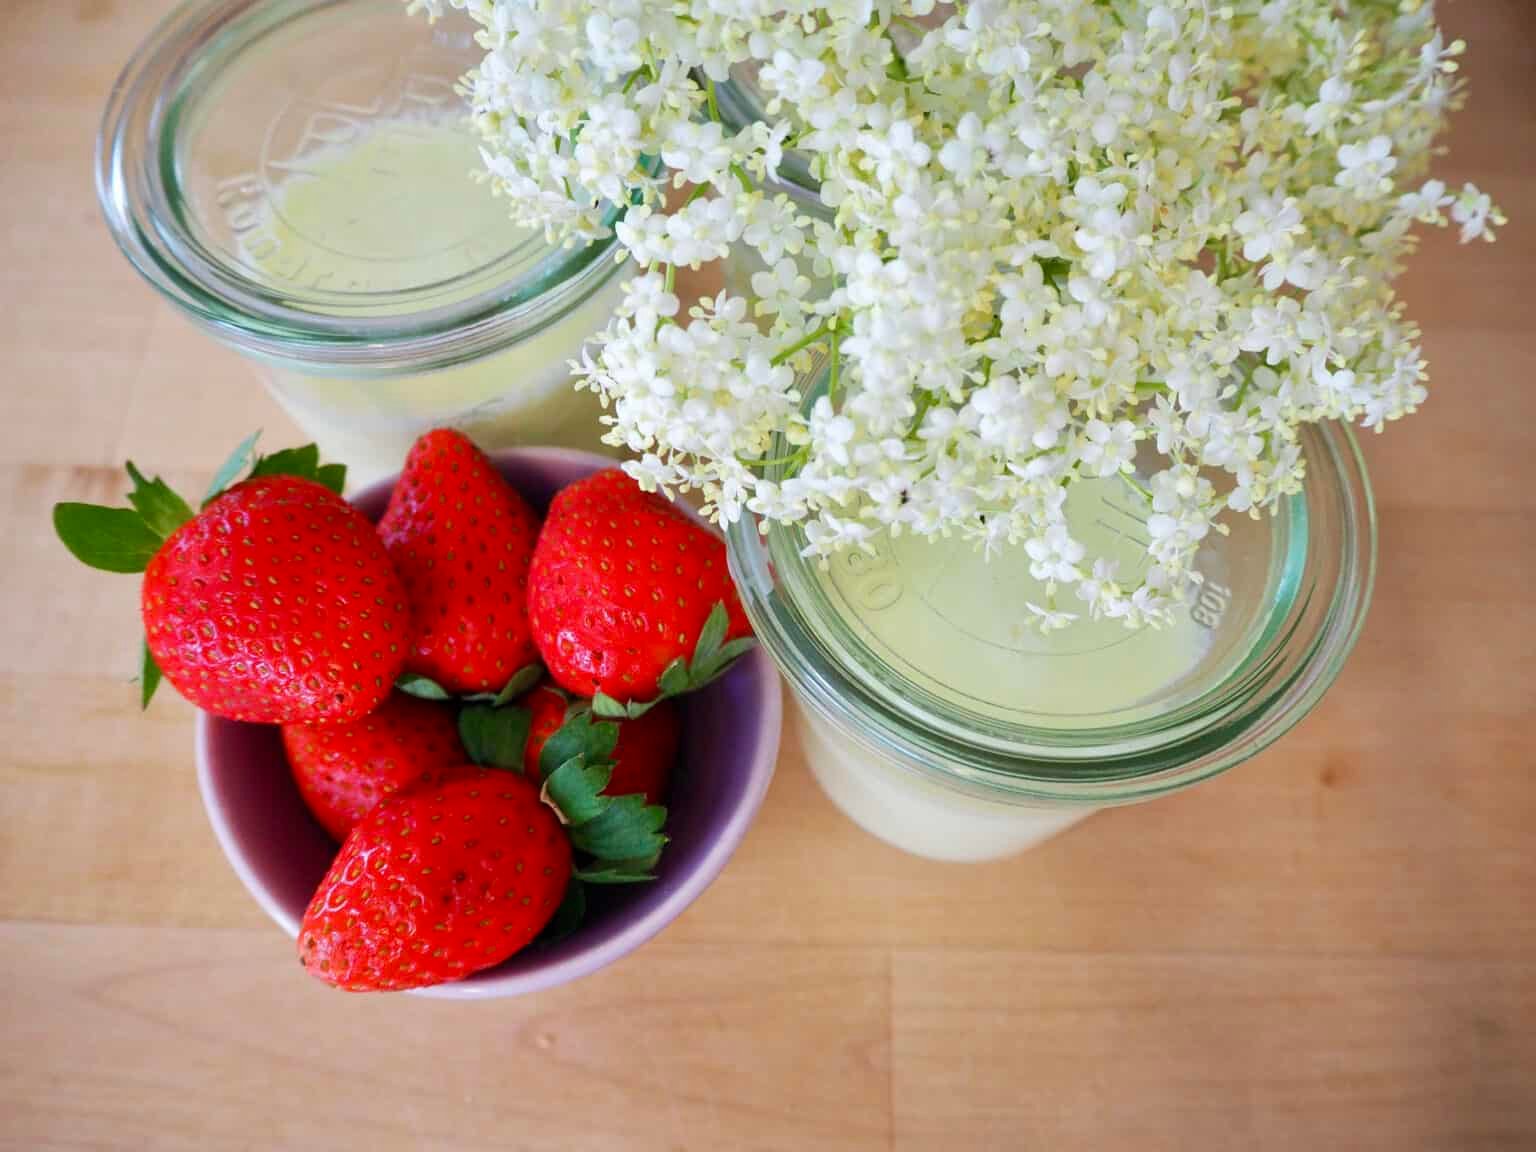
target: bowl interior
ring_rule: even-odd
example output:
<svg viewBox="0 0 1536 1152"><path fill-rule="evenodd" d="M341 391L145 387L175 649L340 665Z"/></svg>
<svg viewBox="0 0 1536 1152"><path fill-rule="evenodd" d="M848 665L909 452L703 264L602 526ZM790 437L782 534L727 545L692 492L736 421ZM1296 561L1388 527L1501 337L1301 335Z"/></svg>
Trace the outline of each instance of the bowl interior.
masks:
<svg viewBox="0 0 1536 1152"><path fill-rule="evenodd" d="M455 998L517 994L560 983L608 964L655 934L704 890L740 841L768 786L777 754L780 725L780 688L770 660L758 649L748 654L725 676L702 691L682 699L682 753L670 787L667 833L671 839L651 884L614 887L589 886L588 915L579 930L556 944L531 946L497 967L424 993ZM219 839L236 872L268 914L292 936L338 848L307 810L288 770L277 727L235 722L203 714L199 726L199 772L205 803ZM559 487L613 462L588 454L552 449L522 449L493 456L506 478L542 512ZM387 503L389 482L365 489L353 500L370 518L378 519Z"/></svg>

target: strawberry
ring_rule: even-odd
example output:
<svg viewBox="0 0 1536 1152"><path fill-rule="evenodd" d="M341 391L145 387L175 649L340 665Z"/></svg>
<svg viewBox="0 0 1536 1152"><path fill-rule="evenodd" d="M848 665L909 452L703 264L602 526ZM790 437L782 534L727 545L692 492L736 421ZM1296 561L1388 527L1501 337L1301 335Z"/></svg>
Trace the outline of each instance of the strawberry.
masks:
<svg viewBox="0 0 1536 1152"><path fill-rule="evenodd" d="M283 725L282 738L292 773L304 801L324 828L338 841L344 840L352 827L382 800L429 773L465 763L467 758L458 734L455 714L450 708L393 692L376 711L346 725Z"/></svg>
<svg viewBox="0 0 1536 1152"><path fill-rule="evenodd" d="M406 662L406 670L436 682L448 695L497 691L537 657L527 620L527 579L538 523L536 514L479 450L460 432L443 428L423 434L412 447L377 530L405 585L415 621L415 640Z"/></svg>
<svg viewBox="0 0 1536 1152"><path fill-rule="evenodd" d="M603 794L611 796L641 793L653 805L662 803L672 767L677 757L680 733L680 713L671 700L663 700L639 717L617 720L617 740L611 752L612 774ZM558 689L545 685L521 698L517 703L531 714L529 732L522 770L532 779L541 779L540 756L548 741L566 723L570 700Z"/></svg>
<svg viewBox="0 0 1536 1152"><path fill-rule="evenodd" d="M404 662L409 640L409 613L403 589L369 521L338 496L345 469L320 466L314 445L257 459L247 480L223 489L249 462L254 437L226 463L199 513L158 479L147 480L129 463L131 509L60 503L54 510L55 528L74 555L91 565L117 572L142 571L141 612L146 634L142 695L146 705L162 673L184 697L203 709L232 719L268 723L344 723L370 712L386 697Z"/></svg>
<svg viewBox="0 0 1536 1152"><path fill-rule="evenodd" d="M519 775L530 721L526 709L474 705L459 712L459 735L466 753L478 766L457 766L429 774L382 801L353 827L304 915L298 941L301 962L315 977L353 991L406 989L455 980L501 962L543 934L546 940L573 931L583 914L585 884L625 884L648 881L667 838L659 832L667 813L636 795L606 797L616 725L593 722L587 709L576 714L546 743L547 753L560 759L538 787L534 777Z"/></svg>
<svg viewBox="0 0 1536 1152"><path fill-rule="evenodd" d="M658 494L643 492L634 480L619 470L606 470L572 484L556 494L537 542L529 575L529 609L534 639L553 680L577 696L603 696L607 715L613 701L627 706L699 687L718 674L749 642L750 629L728 574L724 543Z"/></svg>
<svg viewBox="0 0 1536 1152"><path fill-rule="evenodd" d="M469 767L403 790L376 808L352 830L305 913L299 933L300 959L308 971L326 982L350 991L410 989L455 980L503 961L533 940L558 911L572 872L572 847L554 810L540 801L538 787L518 774Z"/></svg>

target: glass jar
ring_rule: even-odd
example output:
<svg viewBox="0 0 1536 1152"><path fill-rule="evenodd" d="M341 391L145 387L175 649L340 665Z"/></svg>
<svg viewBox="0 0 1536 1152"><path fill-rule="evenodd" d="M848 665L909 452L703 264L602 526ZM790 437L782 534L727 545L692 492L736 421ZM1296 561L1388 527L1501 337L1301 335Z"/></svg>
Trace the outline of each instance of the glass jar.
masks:
<svg viewBox="0 0 1536 1152"><path fill-rule="evenodd" d="M1102 807L1139 801L1190 786L1255 755L1302 719L1335 679L1363 624L1375 568L1375 521L1364 463L1348 429L1327 424L1304 431L1308 487L1262 521L1233 516L1230 535L1212 537L1197 559L1202 579L1169 627L1131 631L1112 621L1083 622L1045 636L1026 625L1025 599L1039 599L1020 549L987 559L964 544L907 537L880 540L873 555L845 551L825 566L800 555L806 540L798 528L740 522L730 529L730 562L756 633L790 683L800 714L799 731L808 765L832 800L866 830L911 853L948 860L990 859L1023 850ZM1144 558L1130 486L1109 480L1078 482L1068 502L1068 521L1091 552L1119 559L1123 578L1140 579L1131 565Z"/></svg>
<svg viewBox="0 0 1536 1152"><path fill-rule="evenodd" d="M1025 600L1045 600L1016 550L987 560L964 544L907 537L880 539L871 555L845 551L825 566L801 556L806 540L799 529L740 522L729 531L731 565L754 628L791 686L806 763L832 800L866 830L911 853L948 860L982 860L1022 851L1103 807L1140 801L1189 786L1252 757L1303 718L1336 677L1362 626L1375 571L1375 524L1368 478L1349 430L1327 424L1303 432L1308 488L1262 521L1233 515L1229 534L1209 538L1196 563L1202 579L1170 627L1132 632L1111 621L1084 621L1045 636L1027 626ZM1132 488L1107 480L1077 483L1068 503L1068 523L1090 552L1118 560L1122 581L1137 582L1146 557ZM722 118L733 131L761 116L762 100L750 71L739 68L718 92ZM790 151L769 190L788 193L806 213L828 218L806 156ZM745 249L727 260L727 287L750 297L755 255ZM813 399L824 367L818 350L806 376Z"/></svg>
<svg viewBox="0 0 1536 1152"><path fill-rule="evenodd" d="M457 425L488 447L534 442L595 449L600 433L596 398L572 388L567 367L587 337L607 323L621 290L616 240L562 248L515 224L485 181L473 178L482 165L457 82L481 55L470 22L457 12L430 24L399 3L376 0L216 0L185 5L159 26L122 73L106 110L98 146L97 183L103 211L122 251L152 285L203 328L255 361L273 394L330 458L351 464L356 483L397 469L413 437L430 426Z"/></svg>

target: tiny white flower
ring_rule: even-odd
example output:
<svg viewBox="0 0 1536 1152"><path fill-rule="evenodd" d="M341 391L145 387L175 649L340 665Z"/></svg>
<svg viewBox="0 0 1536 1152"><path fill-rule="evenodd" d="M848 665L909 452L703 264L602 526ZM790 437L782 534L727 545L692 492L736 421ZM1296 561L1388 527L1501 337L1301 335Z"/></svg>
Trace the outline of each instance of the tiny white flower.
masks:
<svg viewBox="0 0 1536 1152"><path fill-rule="evenodd" d="M1451 216L1460 226L1460 239L1464 244L1480 237L1491 239L1490 223L1499 223L1500 219L1493 208L1491 198L1471 184L1466 184L1451 209Z"/></svg>
<svg viewBox="0 0 1536 1152"><path fill-rule="evenodd" d="M1294 236L1302 232L1300 211L1294 199L1288 199L1282 204L1269 197L1258 200L1254 207L1239 214L1234 223L1235 230L1244 240L1242 251L1244 259L1256 263L1276 252L1289 250Z"/></svg>
<svg viewBox="0 0 1536 1152"><path fill-rule="evenodd" d="M799 267L793 259L786 257L779 260L771 269L755 273L751 278L751 288L757 299L755 307L758 315L771 315L785 313L800 314L813 288L811 280L800 272Z"/></svg>
<svg viewBox="0 0 1536 1152"><path fill-rule="evenodd" d="M700 493L710 516L802 524L811 556L869 546L879 532L921 533L996 552L1018 546L1039 580L1072 588L1091 616L1137 627L1166 623L1197 574L1197 556L1224 514L1262 514L1302 486L1302 427L1329 418L1376 428L1412 412L1427 399L1421 353L1391 286L1417 223L1458 226L1463 240L1491 239L1505 217L1475 186L1454 193L1420 174L1456 92L1459 46L1436 29L1432 3L1379 21L1327 0L1157 0L1115 6L1078 0L777 4L745 0L550 0L406 0L432 17L456 8L477 24L484 57L464 81L488 179L513 220L563 245L615 239L636 265L610 321L577 355L572 375L604 403L605 442L626 449L642 484ZM1065 527L1069 486L1148 464L1150 507L1133 498L1147 557L1122 584ZM683 309L670 274L748 251L755 261L726 279L736 288ZM789 163L820 181L815 208L769 188ZM755 72L761 110L736 128L728 79ZM837 344L838 385L808 405L806 374ZM1049 594L1026 613L1048 629L1071 621Z"/></svg>
<svg viewBox="0 0 1536 1152"><path fill-rule="evenodd" d="M1074 540L1064 522L1051 523L1045 532L1026 541L1024 547L1031 561L1030 571L1036 580L1067 583L1075 583L1082 578L1077 565L1085 555L1085 546Z"/></svg>
<svg viewBox="0 0 1536 1152"><path fill-rule="evenodd" d="M1431 180L1426 182L1416 191L1405 193L1398 198L1399 210L1405 215L1430 222L1443 221L1443 210L1454 202L1455 198L1447 194L1445 184L1438 180Z"/></svg>
<svg viewBox="0 0 1536 1152"><path fill-rule="evenodd" d="M1112 425L1098 419L1088 421L1085 433L1085 441L1079 451L1079 458L1084 468L1095 476L1108 477L1131 469L1136 440L1135 426L1128 420L1118 421Z"/></svg>
<svg viewBox="0 0 1536 1152"><path fill-rule="evenodd" d="M1376 135L1364 144L1344 144L1338 149L1337 158L1341 168L1335 180L1339 186L1348 189L1365 198L1375 198L1390 188L1390 176L1397 166L1397 160L1392 154L1392 140L1386 135Z"/></svg>
<svg viewBox="0 0 1536 1152"><path fill-rule="evenodd" d="M1338 120L1344 107L1353 96L1353 88L1350 83L1336 76L1330 76L1321 84L1317 102L1308 107L1304 115L1304 124L1308 136L1315 136Z"/></svg>
<svg viewBox="0 0 1536 1152"><path fill-rule="evenodd" d="M986 158L987 152L982 136L982 124L976 113L967 112L955 127L954 134L939 150L938 161L947 170L963 181L972 178Z"/></svg>
<svg viewBox="0 0 1536 1152"><path fill-rule="evenodd" d="M1027 601L1024 608L1033 615L1037 628L1046 633L1063 629L1072 624L1077 618L1076 614L1037 604L1031 601Z"/></svg>
<svg viewBox="0 0 1536 1152"><path fill-rule="evenodd" d="M731 145L725 140L722 126L715 122L680 121L672 126L661 152L663 161L676 172L678 183L707 184L715 182L727 169L734 156Z"/></svg>

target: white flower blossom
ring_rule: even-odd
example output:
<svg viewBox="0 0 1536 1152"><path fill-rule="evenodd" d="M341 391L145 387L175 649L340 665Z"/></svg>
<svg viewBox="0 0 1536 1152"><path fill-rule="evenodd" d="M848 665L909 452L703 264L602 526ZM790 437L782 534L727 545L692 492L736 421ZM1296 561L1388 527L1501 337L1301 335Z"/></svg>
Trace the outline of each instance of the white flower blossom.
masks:
<svg viewBox="0 0 1536 1152"><path fill-rule="evenodd" d="M1399 210L1403 215L1429 223L1444 223L1443 210L1455 202L1455 198L1447 194L1445 184L1438 180L1430 180L1425 182L1419 190L1403 194L1399 199Z"/></svg>
<svg viewBox="0 0 1536 1152"><path fill-rule="evenodd" d="M1076 584L1082 577L1078 564L1086 554L1084 546L1072 538L1065 523L1057 522L1051 524L1043 534L1024 541L1025 550L1030 559L1030 573L1036 580Z"/></svg>
<svg viewBox="0 0 1536 1152"><path fill-rule="evenodd" d="M1329 76L1320 87L1317 102L1306 108L1303 119L1307 135L1315 136L1336 122L1344 111L1353 95L1353 85L1337 76Z"/></svg>
<svg viewBox="0 0 1536 1152"><path fill-rule="evenodd" d="M661 152L662 159L675 173L676 183L708 184L717 180L728 168L734 157L733 149L726 140L721 124L713 121L698 122L678 121L671 126Z"/></svg>
<svg viewBox="0 0 1536 1152"><path fill-rule="evenodd" d="M1036 619L1037 628L1046 633L1063 629L1071 625L1077 618L1076 614L1026 601L1025 607Z"/></svg>
<svg viewBox="0 0 1536 1152"><path fill-rule="evenodd" d="M1418 332L1403 316L1392 286L1418 225L1457 226L1462 240L1491 239L1505 218L1484 192L1428 179L1436 134L1461 97L1460 44L1440 35L1431 1L1338 4L1338 0L989 0L938 7L933 0L675 0L406 0L432 18L457 8L478 24L484 59L464 81L489 178L515 220L564 244L606 238L610 226L635 265L610 323L572 365L578 383L605 402L606 441L633 454L626 467L649 489L701 493L709 514L799 526L807 556L873 547L885 532L910 532L1023 554L1050 591L1025 614L1046 630L1070 625L1054 588L1071 588L1089 616L1135 627L1165 623L1197 577L1195 557L1225 514L1259 515L1302 486L1301 425L1331 418L1378 429L1427 399ZM1107 483L1135 492L1145 557L1117 567L1073 538L1065 508L1071 485ZM685 309L673 287L675 270L721 260L736 247L751 251L750 299L726 292ZM730 124L725 80L755 74L761 119ZM822 212L778 191L788 154L819 182Z"/></svg>
<svg viewBox="0 0 1536 1152"><path fill-rule="evenodd" d="M1338 149L1339 172L1334 180L1339 186L1350 189L1365 198L1374 198L1390 187L1390 174L1397 168L1397 161L1392 155L1392 140L1384 135L1376 135L1364 144L1347 143Z"/></svg>
<svg viewBox="0 0 1536 1152"><path fill-rule="evenodd" d="M1503 224L1503 215L1494 207L1488 194L1480 192L1475 186L1467 184L1457 198L1451 209L1451 216L1460 226L1460 237L1463 243L1479 238L1492 240L1493 234L1489 224Z"/></svg>
<svg viewBox="0 0 1536 1152"><path fill-rule="evenodd" d="M1083 469L1091 475L1106 477L1131 471L1136 441L1136 427L1130 420L1120 420L1112 425L1098 419L1091 419L1085 427L1085 442L1080 446L1078 458Z"/></svg>

